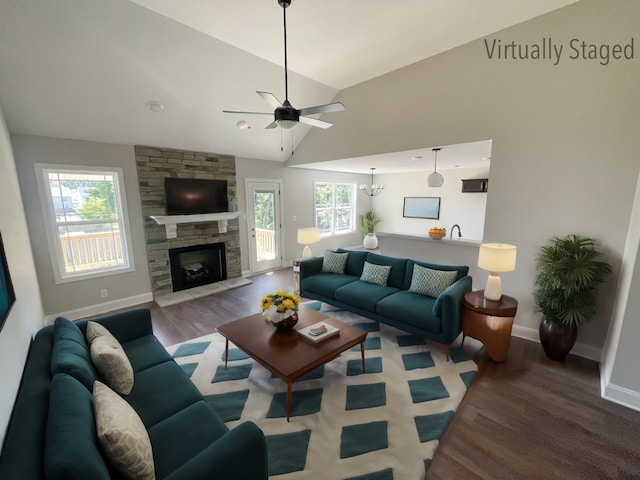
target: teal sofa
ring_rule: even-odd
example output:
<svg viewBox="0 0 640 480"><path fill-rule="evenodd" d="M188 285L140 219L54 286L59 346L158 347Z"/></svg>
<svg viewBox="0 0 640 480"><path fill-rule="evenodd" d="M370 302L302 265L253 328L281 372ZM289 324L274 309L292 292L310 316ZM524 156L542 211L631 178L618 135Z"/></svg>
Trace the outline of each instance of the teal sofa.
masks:
<svg viewBox="0 0 640 480"><path fill-rule="evenodd" d="M348 254L344 268L344 273L328 273L322 271L323 257L314 257L300 262L300 291L303 296L324 302L444 345L447 358L450 344L458 337L462 330L462 305L464 295L471 290L472 280L468 273L468 266L454 266L440 265L408 259L386 256L364 251L339 249L335 252ZM437 298L409 291L411 284L415 265L438 271L455 271L455 280ZM391 266L386 286L361 281L365 261L376 265Z"/></svg>
<svg viewBox="0 0 640 480"><path fill-rule="evenodd" d="M153 335L150 313L145 307L91 320L105 326L121 344L134 370L134 384L130 394L122 397L132 406L142 421L151 442L156 479L267 479L267 452L264 434L254 423L246 422L230 431L214 410L168 353ZM94 379L101 379L94 369L84 337L87 321L74 323L59 317L53 325L42 328L33 338L0 458L0 479L75 479L92 480L125 478L116 472L104 456L97 439L91 388Z"/></svg>

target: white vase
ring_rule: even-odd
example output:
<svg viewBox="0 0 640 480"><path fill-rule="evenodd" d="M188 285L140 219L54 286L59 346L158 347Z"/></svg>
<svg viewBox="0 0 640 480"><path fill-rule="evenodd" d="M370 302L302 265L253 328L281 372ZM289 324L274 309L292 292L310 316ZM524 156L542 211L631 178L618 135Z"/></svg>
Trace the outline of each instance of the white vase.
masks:
<svg viewBox="0 0 640 480"><path fill-rule="evenodd" d="M376 236L375 233L368 233L364 238L363 243L363 247L366 249L376 249L378 246L378 241Z"/></svg>

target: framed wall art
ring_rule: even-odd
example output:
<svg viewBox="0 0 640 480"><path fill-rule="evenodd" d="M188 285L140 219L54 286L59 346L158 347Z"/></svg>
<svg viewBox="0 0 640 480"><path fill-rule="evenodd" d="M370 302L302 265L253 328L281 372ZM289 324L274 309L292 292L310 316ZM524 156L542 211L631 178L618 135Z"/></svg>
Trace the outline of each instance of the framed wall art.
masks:
<svg viewBox="0 0 640 480"><path fill-rule="evenodd" d="M8 315L16 299L7 262L1 232L0 235L0 330L1 330Z"/></svg>

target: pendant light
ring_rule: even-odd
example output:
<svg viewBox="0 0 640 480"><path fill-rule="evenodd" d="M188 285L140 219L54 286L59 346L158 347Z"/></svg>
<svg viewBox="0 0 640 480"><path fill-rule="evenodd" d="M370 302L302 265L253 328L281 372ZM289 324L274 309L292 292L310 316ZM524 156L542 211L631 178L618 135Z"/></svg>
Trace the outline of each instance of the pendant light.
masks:
<svg viewBox="0 0 640 480"><path fill-rule="evenodd" d="M373 175L375 167L370 168L371 172L371 184L368 188L366 184L362 184L358 187L362 192L371 197L379 195L386 186L383 184L373 184Z"/></svg>
<svg viewBox="0 0 640 480"><path fill-rule="evenodd" d="M434 172L429 175L427 179L427 183L428 187L440 187L444 184L444 179L442 175L437 172L437 155L441 148L434 148L431 150L435 152L434 168Z"/></svg>

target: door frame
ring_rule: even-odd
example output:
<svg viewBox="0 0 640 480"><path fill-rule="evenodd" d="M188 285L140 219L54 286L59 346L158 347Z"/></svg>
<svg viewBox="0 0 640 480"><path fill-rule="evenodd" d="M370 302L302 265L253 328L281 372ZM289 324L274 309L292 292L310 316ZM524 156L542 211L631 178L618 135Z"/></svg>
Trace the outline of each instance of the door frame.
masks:
<svg viewBox="0 0 640 480"><path fill-rule="evenodd" d="M284 265L284 253L283 249L284 245L283 208L283 179L250 178L245 177L245 199L247 210L247 233L249 265L249 273L253 274L275 269L280 268ZM279 235L276 235L277 239L277 247L280 254L277 266L264 269L258 269L257 260L253 245L255 241L252 237L252 230L251 226L255 219L250 216L255 215L252 194L253 190L250 185L253 183L264 183L277 184L278 188L278 198L275 204L278 210L276 213L274 220L280 220L276 226L279 231Z"/></svg>

